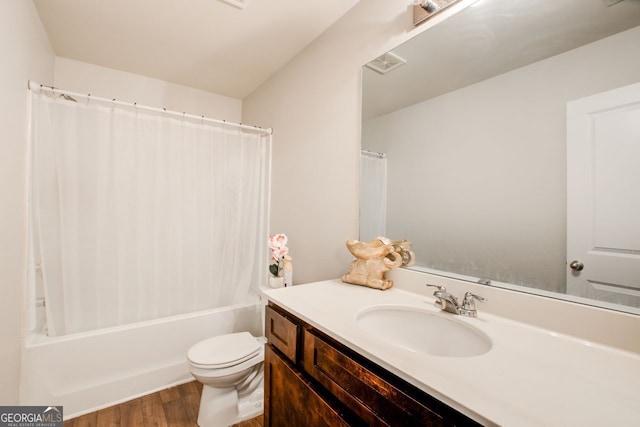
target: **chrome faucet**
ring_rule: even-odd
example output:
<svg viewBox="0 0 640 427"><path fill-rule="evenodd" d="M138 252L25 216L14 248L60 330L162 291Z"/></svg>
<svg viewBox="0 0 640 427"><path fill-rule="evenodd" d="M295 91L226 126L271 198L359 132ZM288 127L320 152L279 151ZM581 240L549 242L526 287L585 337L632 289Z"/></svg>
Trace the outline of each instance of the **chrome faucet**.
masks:
<svg viewBox="0 0 640 427"><path fill-rule="evenodd" d="M486 302L486 299L470 292L466 292L463 298L462 304L459 303L457 298L448 292L444 286L427 284L426 286L438 288L433 294L436 297L435 306L449 313L461 315L469 317L477 317L477 312L475 306L475 300L482 302Z"/></svg>
<svg viewBox="0 0 640 427"><path fill-rule="evenodd" d="M433 294L436 298L435 306L445 311L455 314L460 314L460 305L456 297L452 295L448 292L444 286L436 285L426 284L426 286L438 288Z"/></svg>

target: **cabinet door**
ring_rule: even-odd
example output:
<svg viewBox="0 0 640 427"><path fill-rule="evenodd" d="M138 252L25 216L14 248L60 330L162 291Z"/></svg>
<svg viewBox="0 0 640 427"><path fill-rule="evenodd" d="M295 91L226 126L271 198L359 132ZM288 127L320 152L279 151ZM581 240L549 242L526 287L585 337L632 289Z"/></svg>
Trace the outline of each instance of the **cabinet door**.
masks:
<svg viewBox="0 0 640 427"><path fill-rule="evenodd" d="M386 381L339 350L312 331L304 330L304 353L303 362L305 371L309 374L332 393L369 426L441 426L445 425L441 416L394 385Z"/></svg>
<svg viewBox="0 0 640 427"><path fill-rule="evenodd" d="M265 404L264 421L266 427L282 427L303 426L307 427L326 426L344 426L348 425L334 409L319 396L302 376L291 368L289 364L268 345L265 348Z"/></svg>

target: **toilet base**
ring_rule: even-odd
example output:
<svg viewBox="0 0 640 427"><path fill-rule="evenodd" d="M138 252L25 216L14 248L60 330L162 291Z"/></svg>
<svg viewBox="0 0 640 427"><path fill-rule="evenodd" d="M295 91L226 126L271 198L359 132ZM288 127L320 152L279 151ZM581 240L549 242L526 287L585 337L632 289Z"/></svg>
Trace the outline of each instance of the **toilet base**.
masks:
<svg viewBox="0 0 640 427"><path fill-rule="evenodd" d="M237 388L215 388L204 385L202 392L197 422L200 427L226 427L236 423L256 417L263 413L263 409L264 393L262 384L253 392L245 396L238 398Z"/></svg>
<svg viewBox="0 0 640 427"><path fill-rule="evenodd" d="M238 410L238 420L233 423L239 422L259 416L263 413L264 403L264 396L263 381L261 381L259 387L252 393L239 399L237 406Z"/></svg>

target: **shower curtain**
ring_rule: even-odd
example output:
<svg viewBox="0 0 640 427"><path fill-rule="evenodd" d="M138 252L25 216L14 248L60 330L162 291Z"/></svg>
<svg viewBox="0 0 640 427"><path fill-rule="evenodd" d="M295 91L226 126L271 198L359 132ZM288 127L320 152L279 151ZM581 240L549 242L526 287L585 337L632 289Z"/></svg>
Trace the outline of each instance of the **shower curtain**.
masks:
<svg viewBox="0 0 640 427"><path fill-rule="evenodd" d="M360 157L361 161L360 176L360 241L370 241L379 236L386 236L387 190L387 158L377 153L371 153L363 150Z"/></svg>
<svg viewBox="0 0 640 427"><path fill-rule="evenodd" d="M267 136L254 132L141 110L86 100L74 100L44 92L32 93L30 234L32 238L32 263L43 285L49 335L62 335L234 304L246 300L251 287L263 282L266 269L266 203L269 150Z"/></svg>

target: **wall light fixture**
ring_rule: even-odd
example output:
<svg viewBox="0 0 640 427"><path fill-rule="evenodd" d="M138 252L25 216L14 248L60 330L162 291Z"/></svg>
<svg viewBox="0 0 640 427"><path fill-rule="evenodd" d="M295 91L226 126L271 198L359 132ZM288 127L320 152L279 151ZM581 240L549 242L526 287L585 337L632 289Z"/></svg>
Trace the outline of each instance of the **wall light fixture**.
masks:
<svg viewBox="0 0 640 427"><path fill-rule="evenodd" d="M448 7L456 3L461 0L412 0L414 6L413 9L414 25L418 25L423 22L427 20Z"/></svg>

